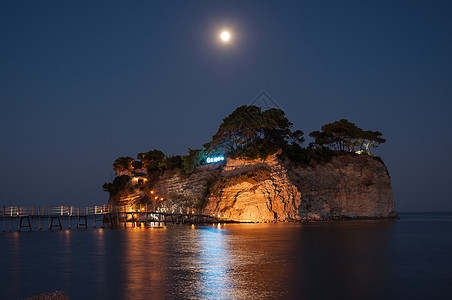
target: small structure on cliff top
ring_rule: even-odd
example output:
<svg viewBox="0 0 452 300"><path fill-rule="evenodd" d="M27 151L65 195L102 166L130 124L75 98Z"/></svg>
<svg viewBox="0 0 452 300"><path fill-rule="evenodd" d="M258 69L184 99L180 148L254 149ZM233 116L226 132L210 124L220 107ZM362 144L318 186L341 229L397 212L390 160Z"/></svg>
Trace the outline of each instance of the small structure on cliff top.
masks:
<svg viewBox="0 0 452 300"><path fill-rule="evenodd" d="M211 140L200 149L189 149L187 155L166 156L162 151L156 149L138 154L136 159L129 157L119 157L112 165L118 176L112 182L104 184L103 188L110 193L110 204L144 204L152 202L168 209L179 209L183 207L207 208L230 220L243 221L260 221L374 217L391 217L396 215L388 171L380 158L370 155L369 149L385 142L380 132L364 130L344 119L323 125L320 131L313 131L308 135L314 140L306 147L301 147L305 140L302 130L292 130L292 124L281 109L272 108L262 111L260 107L243 105L225 118Z"/></svg>

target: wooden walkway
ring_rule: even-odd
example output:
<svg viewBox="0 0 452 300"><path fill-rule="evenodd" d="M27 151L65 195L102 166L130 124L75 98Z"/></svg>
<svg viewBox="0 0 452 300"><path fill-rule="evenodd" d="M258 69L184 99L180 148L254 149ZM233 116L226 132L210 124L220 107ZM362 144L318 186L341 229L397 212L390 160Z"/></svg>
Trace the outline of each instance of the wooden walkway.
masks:
<svg viewBox="0 0 452 300"><path fill-rule="evenodd" d="M113 228L122 227L163 227L169 224L194 224L224 222L216 213L190 208L171 209L163 207L155 207L151 205L123 206L105 206L94 206L81 208L70 206L46 207L42 206L34 207L20 207L14 206L8 207L4 207L0 211L0 218L3 222L3 231L12 231L33 230L42 231L45 227L49 230L63 230L63 228L72 229L73 224L78 229L82 228L87 229L90 225L95 229L99 224L102 229L106 226Z"/></svg>

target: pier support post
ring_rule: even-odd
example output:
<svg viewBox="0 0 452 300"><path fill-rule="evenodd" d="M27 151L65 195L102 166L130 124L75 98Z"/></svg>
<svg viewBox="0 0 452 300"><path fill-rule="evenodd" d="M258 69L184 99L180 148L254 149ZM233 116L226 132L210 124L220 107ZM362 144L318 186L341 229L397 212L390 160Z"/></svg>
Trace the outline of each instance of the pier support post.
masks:
<svg viewBox="0 0 452 300"><path fill-rule="evenodd" d="M21 216L19 221L18 231L21 231L22 228L29 228L29 231L32 231L32 229L30 221L29 216ZM29 225L22 225L23 219L26 219L28 224Z"/></svg>
<svg viewBox="0 0 452 300"><path fill-rule="evenodd" d="M12 229L12 212L13 208L11 207L10 211L11 209L10 217L10 223L9 230L11 233Z"/></svg>
<svg viewBox="0 0 452 300"><path fill-rule="evenodd" d="M41 231L42 231L42 211L43 207L38 206L38 230Z"/></svg>
<svg viewBox="0 0 452 300"><path fill-rule="evenodd" d="M124 204L123 208L124 214L124 228L126 228L127 222L127 217L126 208Z"/></svg>
<svg viewBox="0 0 452 300"><path fill-rule="evenodd" d="M93 215L94 213L93 220L93 228L96 228L96 208L97 207L93 206Z"/></svg>
<svg viewBox="0 0 452 300"><path fill-rule="evenodd" d="M86 230L87 228L87 217L86 215L84 216L79 215L78 217L78 221L77 228L81 228L79 227L84 226ZM85 222L83 223L80 222L81 219L84 219Z"/></svg>
<svg viewBox="0 0 452 300"><path fill-rule="evenodd" d="M51 218L49 229L50 230L54 229L52 228L55 227L59 227L60 230L62 230L62 224L60 216L53 216L49 217ZM56 219L58 220L58 224L54 225L53 224L53 220Z"/></svg>
<svg viewBox="0 0 452 300"><path fill-rule="evenodd" d="M48 229L51 230L51 219L50 212L50 208L48 208Z"/></svg>
<svg viewBox="0 0 452 300"><path fill-rule="evenodd" d="M71 207L73 206L69 207L69 213L68 211L69 217L69 221L68 219L69 223L69 229L71 229L71 225L72 213L73 207Z"/></svg>

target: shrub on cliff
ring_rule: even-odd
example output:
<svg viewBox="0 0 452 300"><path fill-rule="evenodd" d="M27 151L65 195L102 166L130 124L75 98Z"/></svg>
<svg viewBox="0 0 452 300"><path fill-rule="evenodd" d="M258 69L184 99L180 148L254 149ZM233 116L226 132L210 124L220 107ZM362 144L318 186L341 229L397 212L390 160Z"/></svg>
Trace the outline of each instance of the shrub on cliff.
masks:
<svg viewBox="0 0 452 300"><path fill-rule="evenodd" d="M122 175L115 178L112 183L104 183L102 187L104 191L109 192L111 197L112 196L113 196L117 194L117 193L125 188L130 180L130 176L126 175Z"/></svg>
<svg viewBox="0 0 452 300"><path fill-rule="evenodd" d="M182 163L181 161L182 166L182 170L184 174L189 174L193 172L195 167L201 165L206 155L204 151L199 149L192 149L188 148L188 154L181 157Z"/></svg>
<svg viewBox="0 0 452 300"><path fill-rule="evenodd" d="M285 147L283 153L278 156L282 159L288 158L290 161L297 162L303 165L308 165L314 163L327 162L331 161L335 153L335 152L328 148L324 147L315 147L303 148L297 144L289 145Z"/></svg>
<svg viewBox="0 0 452 300"><path fill-rule="evenodd" d="M259 159L266 159L269 155L273 154L278 151L280 147L267 141L256 141L238 148L228 156L232 158L241 158L250 160Z"/></svg>
<svg viewBox="0 0 452 300"><path fill-rule="evenodd" d="M168 156L164 157L160 163L159 162L158 166L161 171L178 169L182 167L182 160L180 155L176 155L174 156Z"/></svg>

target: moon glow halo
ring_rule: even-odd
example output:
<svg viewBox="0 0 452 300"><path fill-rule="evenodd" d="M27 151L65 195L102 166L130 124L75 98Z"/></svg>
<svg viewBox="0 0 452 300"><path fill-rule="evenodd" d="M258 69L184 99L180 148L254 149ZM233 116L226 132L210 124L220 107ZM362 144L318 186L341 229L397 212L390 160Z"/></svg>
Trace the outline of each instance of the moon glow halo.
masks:
<svg viewBox="0 0 452 300"><path fill-rule="evenodd" d="M230 39L230 35L227 31L223 31L225 32L222 32L220 36L222 40L226 42L227 41Z"/></svg>

